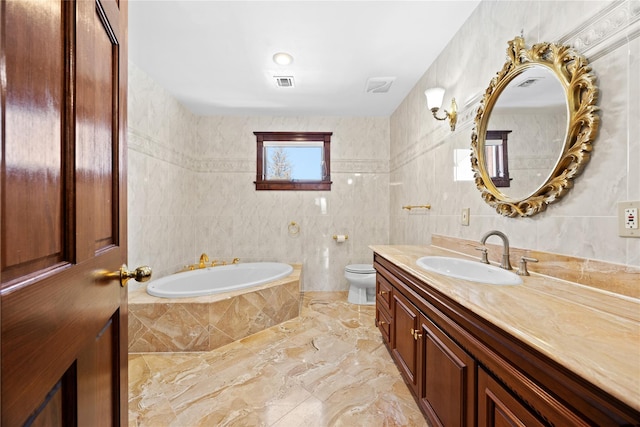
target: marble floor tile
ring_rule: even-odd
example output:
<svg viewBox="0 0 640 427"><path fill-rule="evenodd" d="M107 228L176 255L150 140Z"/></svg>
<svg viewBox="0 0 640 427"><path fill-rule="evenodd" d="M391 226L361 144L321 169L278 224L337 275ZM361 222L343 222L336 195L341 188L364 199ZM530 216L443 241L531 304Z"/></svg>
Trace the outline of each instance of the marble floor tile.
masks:
<svg viewBox="0 0 640 427"><path fill-rule="evenodd" d="M290 427L362 426L366 427L389 426L428 426L392 360L374 323L374 307L353 305L346 302L346 292L309 292L304 295L302 311L299 317L211 351L182 353L130 353L129 358L129 427L166 426L186 427L251 426Z"/></svg>

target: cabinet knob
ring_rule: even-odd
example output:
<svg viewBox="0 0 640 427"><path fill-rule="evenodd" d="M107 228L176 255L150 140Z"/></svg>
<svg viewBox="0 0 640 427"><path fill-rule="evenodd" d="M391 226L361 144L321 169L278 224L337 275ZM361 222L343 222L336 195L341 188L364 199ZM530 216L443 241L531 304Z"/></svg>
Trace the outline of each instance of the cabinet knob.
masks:
<svg viewBox="0 0 640 427"><path fill-rule="evenodd" d="M386 323L386 322L381 320L381 321L378 322L379 325L385 325Z"/></svg>
<svg viewBox="0 0 640 427"><path fill-rule="evenodd" d="M380 292L379 290L379 295L383 295L387 294L387 291L385 291L381 290Z"/></svg>

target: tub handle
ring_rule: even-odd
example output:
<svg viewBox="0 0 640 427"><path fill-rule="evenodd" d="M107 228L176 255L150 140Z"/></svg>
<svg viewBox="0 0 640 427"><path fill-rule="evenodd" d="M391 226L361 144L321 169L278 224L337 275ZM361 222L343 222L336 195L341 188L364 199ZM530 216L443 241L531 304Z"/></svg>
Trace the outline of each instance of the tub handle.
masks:
<svg viewBox="0 0 640 427"><path fill-rule="evenodd" d="M133 279L139 282L146 282L151 278L152 270L149 266L141 266L132 271L128 270L127 264L123 264L120 269L114 272L109 272L105 270L96 271L95 275L97 280L102 282L106 282L114 280L119 280L121 287L125 287L129 279Z"/></svg>

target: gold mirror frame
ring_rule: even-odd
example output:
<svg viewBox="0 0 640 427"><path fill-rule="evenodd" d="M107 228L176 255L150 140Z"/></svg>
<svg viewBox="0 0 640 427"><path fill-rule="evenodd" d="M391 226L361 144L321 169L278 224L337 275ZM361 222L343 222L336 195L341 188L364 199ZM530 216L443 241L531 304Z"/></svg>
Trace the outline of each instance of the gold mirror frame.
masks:
<svg viewBox="0 0 640 427"><path fill-rule="evenodd" d="M521 217L532 216L545 210L547 205L557 201L573 186L573 179L579 175L588 161L599 125L598 107L596 105L598 98L598 90L595 84L595 78L586 59L568 46L549 43L537 43L527 50L522 36L508 42L507 54L508 59L504 66L491 81L489 86L486 90L476 115L471 145L472 150L471 159L476 185L486 203L494 207L499 214L510 217ZM548 68L559 80L565 91L567 104L568 124L562 151L554 168L544 183L530 195L522 199L511 198L499 191L493 183L485 167L485 138L490 114L501 93L511 81L525 70L534 66L542 66Z"/></svg>

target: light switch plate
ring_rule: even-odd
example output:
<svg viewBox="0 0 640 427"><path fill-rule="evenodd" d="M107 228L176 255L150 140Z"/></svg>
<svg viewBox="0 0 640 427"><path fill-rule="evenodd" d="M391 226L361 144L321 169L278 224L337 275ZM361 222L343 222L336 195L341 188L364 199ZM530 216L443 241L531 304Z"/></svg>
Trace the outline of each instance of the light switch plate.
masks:
<svg viewBox="0 0 640 427"><path fill-rule="evenodd" d="M630 201L626 202L618 202L618 234L623 237L635 237L640 238L640 231L638 214L640 211L640 201Z"/></svg>
<svg viewBox="0 0 640 427"><path fill-rule="evenodd" d="M461 224L464 226L469 226L469 222L470 210L469 208L463 208L461 212Z"/></svg>

